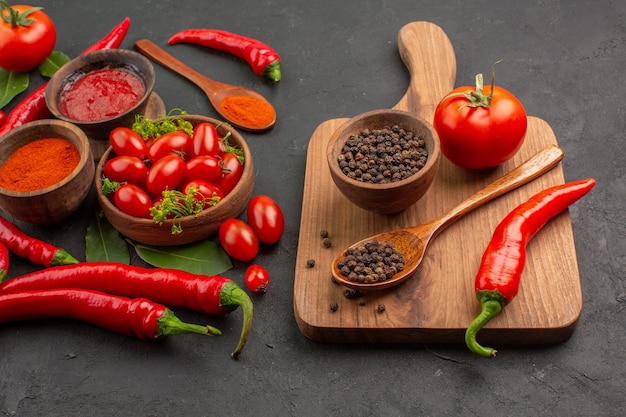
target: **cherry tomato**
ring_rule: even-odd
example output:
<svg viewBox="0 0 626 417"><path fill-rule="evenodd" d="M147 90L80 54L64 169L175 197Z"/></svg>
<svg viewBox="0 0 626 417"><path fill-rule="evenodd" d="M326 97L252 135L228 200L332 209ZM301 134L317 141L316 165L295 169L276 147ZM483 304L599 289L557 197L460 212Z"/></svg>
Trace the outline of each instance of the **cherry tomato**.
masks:
<svg viewBox="0 0 626 417"><path fill-rule="evenodd" d="M160 195L165 189L173 190L178 186L182 179L184 174L185 164L183 160L180 156L173 154L168 154L157 161L149 168L146 178L146 186L150 193L154 195Z"/></svg>
<svg viewBox="0 0 626 417"><path fill-rule="evenodd" d="M194 158L198 156L205 155L221 156L224 153L220 143L220 138L215 126L211 123L205 122L206 123L201 123L195 126L191 149L191 157Z"/></svg>
<svg viewBox="0 0 626 417"><path fill-rule="evenodd" d="M148 148L146 143L140 135L131 129L126 127L117 127L110 132L109 137L109 141L115 153L119 156L132 156L143 160L147 158Z"/></svg>
<svg viewBox="0 0 626 417"><path fill-rule="evenodd" d="M177 154L184 158L189 153L191 144L191 137L185 132L181 130L167 133L162 135L153 142L148 149L148 157L153 163L165 156L169 154Z"/></svg>
<svg viewBox="0 0 626 417"><path fill-rule="evenodd" d="M224 193L226 195L232 191L239 181L243 173L244 165L239 160L237 154L232 152L228 152L223 155L222 166L223 174L221 179L216 184Z"/></svg>
<svg viewBox="0 0 626 417"><path fill-rule="evenodd" d="M466 95L471 93L476 94L478 87L463 86L455 89L446 96L438 105L435 112L433 125L437 132L440 139L442 153L452 162L461 167L469 169L478 169L492 167L502 164L514 156L523 143L527 127L527 117L524 108L518 99L510 92L495 85L488 108L479 104L475 108ZM491 93L491 86L485 86L483 90L485 97Z"/></svg>
<svg viewBox="0 0 626 417"><path fill-rule="evenodd" d="M253 292L259 293L266 292L268 286L270 281L270 277L268 272L263 266L256 264L252 264L246 269L245 274L245 282L248 289Z"/></svg>
<svg viewBox="0 0 626 417"><path fill-rule="evenodd" d="M228 255L237 260L246 262L255 258L258 253L259 247L258 239L250 226L245 222L239 219L231 218L225 221L221 224L218 232L220 243Z"/></svg>
<svg viewBox="0 0 626 417"><path fill-rule="evenodd" d="M0 12L3 16L0 20L0 67L11 72L27 72L37 67L44 62L54 49L56 41L56 29L51 19L40 9L33 9L29 6L23 5L9 6L13 10L6 9L4 5Z"/></svg>
<svg viewBox="0 0 626 417"><path fill-rule="evenodd" d="M4 124L7 118L6 113L4 111L0 110L0 127Z"/></svg>
<svg viewBox="0 0 626 417"><path fill-rule="evenodd" d="M278 242L282 236L284 229L284 216L280 207L270 196L260 195L252 198L248 204L247 209L247 221L257 236L259 241L270 244Z"/></svg>
<svg viewBox="0 0 626 417"><path fill-rule="evenodd" d="M203 180L212 183L216 183L222 178L222 166L221 161L218 157L210 155L201 155L189 160L186 165L186 174L185 178L188 180Z"/></svg>
<svg viewBox="0 0 626 417"><path fill-rule="evenodd" d="M219 197L219 199L223 199L224 195L222 191L214 185L206 181L200 180L192 180L184 185L182 189L183 193L187 195L191 193L192 186L196 190L194 196L195 199L200 202L211 199L214 197ZM204 206L205 208L211 206L208 202Z"/></svg>
<svg viewBox="0 0 626 417"><path fill-rule="evenodd" d="M114 202L117 208L129 215L139 217L145 217L149 216L150 208L152 204L150 197L143 189L133 184L122 184L114 194Z"/></svg>
<svg viewBox="0 0 626 417"><path fill-rule="evenodd" d="M143 161L136 157L122 155L109 159L104 165L103 172L106 177L112 181L136 184L140 183L146 178L147 172L147 167Z"/></svg>

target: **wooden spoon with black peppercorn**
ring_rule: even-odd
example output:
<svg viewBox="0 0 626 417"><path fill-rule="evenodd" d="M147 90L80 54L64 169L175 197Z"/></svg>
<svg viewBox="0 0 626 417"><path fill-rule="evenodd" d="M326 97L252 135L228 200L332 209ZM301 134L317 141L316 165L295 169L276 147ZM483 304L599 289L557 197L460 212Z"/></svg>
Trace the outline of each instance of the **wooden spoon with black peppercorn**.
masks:
<svg viewBox="0 0 626 417"><path fill-rule="evenodd" d="M419 267L429 242L449 225L465 214L485 203L525 184L542 175L557 165L563 157L563 150L556 145L548 145L530 159L462 202L448 212L433 220L424 224L411 227L383 232L360 241L347 248L335 259L332 265L332 274L335 280L346 287L365 291L382 290L396 286L411 277ZM346 251L374 241L384 244L389 244L404 257L404 268L387 279L369 283L351 280L343 274L339 266L340 261L346 257Z"/></svg>

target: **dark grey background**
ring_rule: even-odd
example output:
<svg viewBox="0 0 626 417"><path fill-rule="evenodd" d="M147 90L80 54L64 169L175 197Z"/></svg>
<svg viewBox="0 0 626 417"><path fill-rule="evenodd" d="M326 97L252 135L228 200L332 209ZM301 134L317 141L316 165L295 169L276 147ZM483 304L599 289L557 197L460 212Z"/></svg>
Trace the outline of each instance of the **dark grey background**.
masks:
<svg viewBox="0 0 626 417"><path fill-rule="evenodd" d="M269 97L278 110L278 124L266 134L246 134L257 168L255 193L275 196L286 214L286 233L278 246L263 251L256 260L268 267L273 279L267 295L254 297L256 312L250 340L238 362L228 357L238 338L240 312L211 321L225 332L221 338L206 340L193 336L179 336L157 343L133 340L86 324L63 321L12 324L0 327L0 415L33 416L541 416L617 416L626 404L625 218L626 184L624 147L626 87L626 2L610 0L455 1L338 1L248 0L212 1L37 1L55 21L58 31L57 49L74 57L128 15L132 26L122 47L132 48L134 40L146 37L163 46L173 32L192 27L215 27L261 38L282 54L284 79L276 85L256 77L243 61L226 54L183 45L169 49L180 59L216 80L250 87ZM471 355L464 346L381 345L327 345L309 341L298 331L293 312L293 281L307 143L315 127L323 121L395 105L408 86L408 74L397 53L397 33L405 23L424 19L441 25L452 41L457 57L457 85L472 84L475 73L488 71L500 58L497 83L517 94L529 114L549 122L566 154L563 164L567 181L593 176L599 181L593 192L570 208L585 304L573 338L560 345L501 349L498 358L487 360ZM156 64L156 90L169 108L180 107L192 113L217 116L199 89ZM94 204L88 202L77 216L53 229L22 226L28 232L84 257L84 232ZM12 258L11 277L37 268L21 259ZM245 264L239 264L226 274L241 283ZM177 310L184 319L204 321L206 316ZM36 73L32 78L32 88L41 83Z"/></svg>

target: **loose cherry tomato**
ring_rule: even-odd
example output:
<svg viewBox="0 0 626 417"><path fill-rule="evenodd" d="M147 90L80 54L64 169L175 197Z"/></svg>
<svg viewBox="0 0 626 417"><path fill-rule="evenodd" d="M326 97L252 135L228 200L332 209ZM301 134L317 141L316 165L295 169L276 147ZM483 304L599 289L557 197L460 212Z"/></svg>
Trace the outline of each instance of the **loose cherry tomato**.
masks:
<svg viewBox="0 0 626 417"><path fill-rule="evenodd" d="M201 123L195 126L191 149L191 157L194 158L198 156L205 155L221 156L224 152L220 144L220 137L215 127L212 123L207 122Z"/></svg>
<svg viewBox="0 0 626 417"><path fill-rule="evenodd" d="M268 272L263 266L256 264L252 264L246 269L245 274L245 282L248 289L253 292L258 293L266 292L268 286L270 281L270 277Z"/></svg>
<svg viewBox="0 0 626 417"><path fill-rule="evenodd" d="M141 188L133 184L123 184L118 188L114 194L114 202L117 208L129 215L139 217L148 217L152 203L148 194Z"/></svg>
<svg viewBox="0 0 626 417"><path fill-rule="evenodd" d="M56 30L52 20L39 8L23 5L10 6L4 1L0 10L0 67L11 72L27 72L37 67L44 62L54 49L56 41Z"/></svg>
<svg viewBox="0 0 626 417"><path fill-rule="evenodd" d="M222 165L221 161L218 157L210 155L202 155L193 158L186 163L186 170L185 177L188 181L195 180L203 180L212 183L216 183L222 178Z"/></svg>
<svg viewBox="0 0 626 417"><path fill-rule="evenodd" d="M160 195L165 189L173 190L179 185L184 175L185 164L183 160L180 156L173 154L169 154L156 161L149 169L146 178L146 186L150 193L154 195Z"/></svg>
<svg viewBox="0 0 626 417"><path fill-rule="evenodd" d="M0 127L4 124L7 118L6 113L4 111L0 110Z"/></svg>
<svg viewBox="0 0 626 417"><path fill-rule="evenodd" d="M248 204L247 209L247 221L257 236L259 241L270 244L278 242L282 236L284 229L284 216L280 207L270 196L260 195L252 198Z"/></svg>
<svg viewBox="0 0 626 417"><path fill-rule="evenodd" d="M192 180L184 185L182 192L187 195L191 193L191 188L195 188L194 198L199 202L206 201L204 208L211 206L208 201L212 199L213 197L217 197L221 200L224 196L223 192L213 184L206 181L200 180Z"/></svg>
<svg viewBox="0 0 626 417"><path fill-rule="evenodd" d="M131 129L126 127L117 127L110 132L109 137L109 141L115 153L119 156L132 156L143 160L147 158L148 148L146 143L140 135Z"/></svg>
<svg viewBox="0 0 626 417"><path fill-rule="evenodd" d="M239 181L243 173L244 165L239 160L237 154L232 152L228 152L223 155L223 160L222 164L223 174L221 179L216 184L224 193L226 195L232 191Z"/></svg>
<svg viewBox="0 0 626 417"><path fill-rule="evenodd" d="M527 117L524 108L520 102L512 93L498 86L482 86L482 80L477 77L477 87L463 86L455 89L443 98L436 108L433 123L440 140L442 153L453 163L466 169L479 169L497 166L512 158L522 145L527 127Z"/></svg>
<svg viewBox="0 0 626 417"><path fill-rule="evenodd" d="M153 142L148 149L148 157L153 163L165 156L169 154L176 154L184 158L189 154L191 143L191 138L185 131L179 130L180 131L169 132L162 135Z"/></svg>
<svg viewBox="0 0 626 417"><path fill-rule="evenodd" d="M225 221L221 224L218 232L220 243L228 255L237 260L246 262L255 258L258 253L259 247L258 239L250 226L245 222L239 219L231 218Z"/></svg>
<svg viewBox="0 0 626 417"><path fill-rule="evenodd" d="M146 178L147 172L147 167L143 161L136 157L122 155L109 159L104 165L103 172L106 177L112 181L136 184L140 183Z"/></svg>

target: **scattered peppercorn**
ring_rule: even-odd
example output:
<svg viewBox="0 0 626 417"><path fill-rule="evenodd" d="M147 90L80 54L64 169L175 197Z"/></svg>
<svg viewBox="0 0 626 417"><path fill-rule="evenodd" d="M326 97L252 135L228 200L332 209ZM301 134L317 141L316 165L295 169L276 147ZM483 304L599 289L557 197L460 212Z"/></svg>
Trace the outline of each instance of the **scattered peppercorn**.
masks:
<svg viewBox="0 0 626 417"><path fill-rule="evenodd" d="M385 311L386 307L384 304L379 304L377 308L378 313L383 313Z"/></svg>
<svg viewBox="0 0 626 417"><path fill-rule="evenodd" d="M424 140L418 136L394 124L390 127L386 126L382 129L371 130L367 129L362 130L359 135L351 135L343 146L341 153L337 158L339 167L345 175L358 181L376 184L384 184L403 180L413 175L425 166L428 156Z"/></svg>
<svg viewBox="0 0 626 417"><path fill-rule="evenodd" d="M311 268L315 266L315 261L314 259L311 259L307 260L306 264L308 268Z"/></svg>
<svg viewBox="0 0 626 417"><path fill-rule="evenodd" d="M338 284L338 282L335 276L333 275L332 274L330 278L332 283L337 284Z"/></svg>
<svg viewBox="0 0 626 417"><path fill-rule="evenodd" d="M364 306L366 303L366 299L363 297L362 297L358 299L358 302L359 306Z"/></svg>
<svg viewBox="0 0 626 417"><path fill-rule="evenodd" d="M346 288L343 292L344 297L348 299L355 299L359 294L358 290L354 289L350 289Z"/></svg>
<svg viewBox="0 0 626 417"><path fill-rule="evenodd" d="M345 276L348 280L367 284L384 281L390 279L398 272L404 269L405 261L403 255L393 248L392 244L386 243L382 244L374 240L345 251L345 257L338 262L337 266L343 276Z"/></svg>
<svg viewBox="0 0 626 417"><path fill-rule="evenodd" d="M338 310L338 304L336 302L332 302L330 305L330 310L334 312Z"/></svg>
<svg viewBox="0 0 626 417"><path fill-rule="evenodd" d="M324 239L329 237L329 234L327 230L324 229L320 231L320 236L323 240Z"/></svg>
<svg viewBox="0 0 626 417"><path fill-rule="evenodd" d="M325 248L330 248L332 246L332 242L331 241L329 238L324 238L323 240L323 244Z"/></svg>

